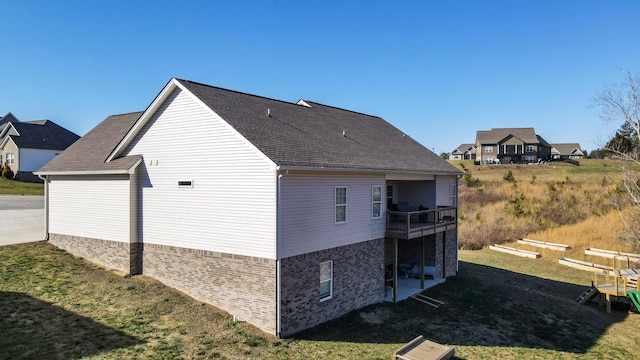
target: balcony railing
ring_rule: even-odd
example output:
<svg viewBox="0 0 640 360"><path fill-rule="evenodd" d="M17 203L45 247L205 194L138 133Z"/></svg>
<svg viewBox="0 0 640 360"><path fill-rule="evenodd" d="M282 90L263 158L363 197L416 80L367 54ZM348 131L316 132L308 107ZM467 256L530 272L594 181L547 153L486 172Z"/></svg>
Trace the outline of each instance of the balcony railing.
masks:
<svg viewBox="0 0 640 360"><path fill-rule="evenodd" d="M387 211L386 216L386 230L387 236L402 239L412 239L430 235L452 229L457 227L457 207L443 207L436 210L427 210L407 212L391 211Z"/></svg>

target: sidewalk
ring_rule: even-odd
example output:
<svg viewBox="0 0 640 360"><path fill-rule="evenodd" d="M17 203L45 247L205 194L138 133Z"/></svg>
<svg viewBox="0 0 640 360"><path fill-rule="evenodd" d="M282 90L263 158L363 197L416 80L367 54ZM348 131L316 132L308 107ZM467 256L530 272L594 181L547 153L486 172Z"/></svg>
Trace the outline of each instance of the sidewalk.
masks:
<svg viewBox="0 0 640 360"><path fill-rule="evenodd" d="M43 196L22 196L0 195L0 246L29 242L39 241L44 239L44 203Z"/></svg>

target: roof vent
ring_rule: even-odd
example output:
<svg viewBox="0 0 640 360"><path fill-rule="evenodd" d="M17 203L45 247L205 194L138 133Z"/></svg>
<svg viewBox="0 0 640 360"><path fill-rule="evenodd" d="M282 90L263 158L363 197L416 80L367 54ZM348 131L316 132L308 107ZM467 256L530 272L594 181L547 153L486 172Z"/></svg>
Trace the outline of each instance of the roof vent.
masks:
<svg viewBox="0 0 640 360"><path fill-rule="evenodd" d="M267 113L269 118L270 116L271 118L271 112L269 107Z"/></svg>
<svg viewBox="0 0 640 360"><path fill-rule="evenodd" d="M346 137L346 132L344 129L342 132L342 136L345 137Z"/></svg>

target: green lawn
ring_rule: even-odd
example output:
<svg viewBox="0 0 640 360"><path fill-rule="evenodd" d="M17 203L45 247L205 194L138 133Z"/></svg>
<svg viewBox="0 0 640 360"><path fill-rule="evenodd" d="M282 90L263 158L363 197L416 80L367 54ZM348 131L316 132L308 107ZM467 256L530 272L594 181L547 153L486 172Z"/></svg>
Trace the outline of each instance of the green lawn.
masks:
<svg viewBox="0 0 640 360"><path fill-rule="evenodd" d="M574 300L589 283L589 274L563 267L552 261L524 259L490 251L460 251L460 274L442 285L426 291L427 295L445 302L445 306L434 308L413 300L392 304L386 303L370 306L290 338L281 340L261 332L245 323L234 323L229 315L211 306L203 304L144 276L125 277L92 265L44 242L0 247L0 334L0 357L19 359L41 358L156 359L390 359L393 351L419 334L434 341L455 346L457 356L466 359L513 359L532 358L549 359L634 358L640 351L640 315L628 313L628 305L619 304L610 315L595 304L577 305Z"/></svg>
<svg viewBox="0 0 640 360"><path fill-rule="evenodd" d="M10 180L0 177L0 194L23 195L44 195L44 185L39 183L19 182L21 181Z"/></svg>

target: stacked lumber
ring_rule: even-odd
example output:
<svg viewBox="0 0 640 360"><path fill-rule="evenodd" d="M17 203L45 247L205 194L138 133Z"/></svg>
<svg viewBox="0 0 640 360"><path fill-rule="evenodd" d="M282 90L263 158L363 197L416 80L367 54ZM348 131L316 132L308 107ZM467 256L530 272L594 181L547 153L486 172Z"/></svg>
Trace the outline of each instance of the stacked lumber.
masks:
<svg viewBox="0 0 640 360"><path fill-rule="evenodd" d="M582 270L598 273L606 274L613 270L613 267L611 267L599 264L582 261L568 258L562 257L558 258L559 264L563 265Z"/></svg>
<svg viewBox="0 0 640 360"><path fill-rule="evenodd" d="M523 238L517 240L517 243L521 244L530 245L537 247L560 251L566 251L566 250L571 248L569 245L556 243L546 242L535 240Z"/></svg>

